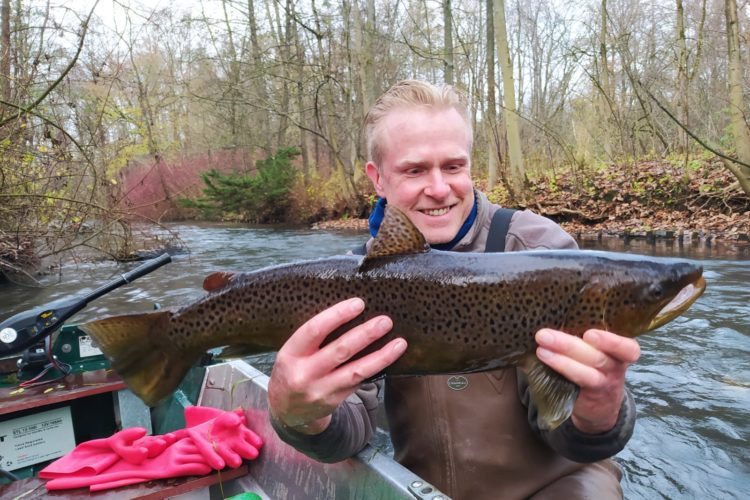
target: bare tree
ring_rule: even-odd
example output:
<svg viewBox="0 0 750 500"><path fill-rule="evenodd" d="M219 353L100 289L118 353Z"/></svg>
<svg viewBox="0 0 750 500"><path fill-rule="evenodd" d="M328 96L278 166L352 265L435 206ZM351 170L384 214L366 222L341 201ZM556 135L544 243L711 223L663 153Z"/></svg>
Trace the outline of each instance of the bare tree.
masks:
<svg viewBox="0 0 750 500"><path fill-rule="evenodd" d="M509 154L509 182L512 192L512 196L519 200L523 197L524 167L515 95L515 88L512 62L508 42L505 14L505 0L495 0L494 7L494 17L495 39L503 83L503 106Z"/></svg>
<svg viewBox="0 0 750 500"><path fill-rule="evenodd" d="M443 47L444 69L444 80L446 84L452 85L454 82L454 66L453 27L451 0L442 0L443 18Z"/></svg>
<svg viewBox="0 0 750 500"><path fill-rule="evenodd" d="M743 190L750 196L750 126L748 122L748 106L743 95L743 82L742 77L743 67L740 45L738 13L736 0L725 0L725 10L727 33L728 67L728 80L730 103L730 114L738 163L727 159L723 159L724 164L737 178Z"/></svg>
<svg viewBox="0 0 750 500"><path fill-rule="evenodd" d="M499 150L499 137L497 127L497 117L495 69L495 48L494 39L495 35L494 26L493 0L486 0L487 36L486 58L487 72L487 105L484 120L486 124L485 129L488 151L488 188L492 191L497 181L497 170Z"/></svg>

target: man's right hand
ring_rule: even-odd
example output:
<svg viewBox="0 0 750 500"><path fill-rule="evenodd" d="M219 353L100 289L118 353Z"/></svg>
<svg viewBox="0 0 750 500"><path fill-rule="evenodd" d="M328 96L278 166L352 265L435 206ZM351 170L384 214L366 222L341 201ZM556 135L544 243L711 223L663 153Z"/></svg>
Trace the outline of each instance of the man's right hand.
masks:
<svg viewBox="0 0 750 500"><path fill-rule="evenodd" d="M306 434L317 434L323 432L330 423L332 414L339 404L355 391L363 381L377 374L397 360L406 349L406 340L399 338L391 341L379 350L347 363L356 354L392 329L392 320L386 316L379 316L353 328L337 339L321 348L323 342L330 333L362 313L365 304L359 297L341 302L319 313L299 328L279 350L271 375L268 388L269 407L272 415L286 425Z"/></svg>

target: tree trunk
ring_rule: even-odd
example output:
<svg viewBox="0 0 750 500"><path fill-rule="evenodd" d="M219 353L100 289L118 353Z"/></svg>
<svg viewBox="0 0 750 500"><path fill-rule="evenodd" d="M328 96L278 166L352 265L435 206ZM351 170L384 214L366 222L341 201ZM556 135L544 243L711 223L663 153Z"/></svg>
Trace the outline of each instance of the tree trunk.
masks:
<svg viewBox="0 0 750 500"><path fill-rule="evenodd" d="M0 54L0 76L2 87L2 99L7 102L10 102L11 96L11 42L10 19L11 13L10 0L2 0L2 5L0 11L1 22L0 35L0 50L3 54ZM2 115L4 115L5 107L2 107Z"/></svg>
<svg viewBox="0 0 750 500"><path fill-rule="evenodd" d="M488 151L488 190L491 191L497 183L497 170L498 158L497 135L497 109L495 97L496 88L495 73L495 53L494 34L493 11L493 0L486 0L487 32L487 45L486 54L487 76L487 107L485 119L485 129Z"/></svg>
<svg viewBox="0 0 750 500"><path fill-rule="evenodd" d="M373 105L378 96L379 87L375 75L375 40L376 12L374 0L366 0L365 42L366 60L365 58L366 91L364 94L365 98L363 102L365 113Z"/></svg>
<svg viewBox="0 0 750 500"><path fill-rule="evenodd" d="M280 51L282 60L281 69L282 89L280 107L279 127L277 137L277 141L278 147L285 147L287 140L288 116L290 105L290 96L289 83L290 77L289 68L291 55L290 52L292 21L292 17L289 13L293 7L291 0L287 0L286 5L286 9L285 24L282 45ZM278 3L275 3L276 11L276 15L279 16L278 7ZM279 18L279 25L282 23Z"/></svg>
<svg viewBox="0 0 750 500"><path fill-rule="evenodd" d="M263 105L255 112L259 114L257 122L258 126L256 132L261 148L268 152L273 151L270 139L270 124L269 111L265 108L269 103L269 98L266 83L266 72L263 65L262 52L258 37L258 31L254 4L254 0L248 0L248 21L252 54L252 72L255 90L258 99Z"/></svg>
<svg viewBox="0 0 750 500"><path fill-rule="evenodd" d="M293 26L293 31L296 55L296 90L297 124L304 124L307 120L304 103L305 53L298 27L295 22ZM302 167L304 186L310 185L311 169L310 155L308 143L308 132L304 127L298 127L299 137L299 144L302 160Z"/></svg>
<svg viewBox="0 0 750 500"><path fill-rule="evenodd" d="M606 155L611 158L613 154L612 148L610 142L610 129L609 125L612 114L612 107L611 105L613 96L609 63L609 59L607 45L608 33L607 20L608 16L607 9L607 0L602 0L600 10L599 51L598 76L599 93L596 102L598 121L601 128L601 139Z"/></svg>
<svg viewBox="0 0 750 500"><path fill-rule="evenodd" d="M678 52L678 70L677 74L678 92L678 115L683 124L689 128L688 83L688 50L685 35L684 12L682 0L676 0L676 24ZM687 163L688 155L689 138L684 129L680 129L679 134L679 148L685 153L685 163Z"/></svg>
<svg viewBox="0 0 750 500"><path fill-rule="evenodd" d="M444 54L443 58L444 62L444 80L446 84L453 85L454 83L454 58L453 53L452 22L452 17L451 0L443 0L442 6L443 10L444 30L444 46L443 50Z"/></svg>
<svg viewBox="0 0 750 500"><path fill-rule="evenodd" d="M725 11L727 30L728 64L728 83L729 89L731 125L735 141L737 158L746 165L750 163L750 129L745 119L748 114L747 103L743 100L742 76L743 68L740 51L740 41L737 5L736 0L725 0ZM736 164L730 167L731 163L725 160L725 165L736 175L743 190L750 196L750 167Z"/></svg>
<svg viewBox="0 0 750 500"><path fill-rule="evenodd" d="M509 185L511 186L511 196L517 201L521 201L523 196L524 168L520 137L519 122L516 107L513 68L507 37L507 32L505 14L505 0L496 0L494 7L495 41L498 53L498 58L501 70L503 83L503 104L508 146L508 154L510 165Z"/></svg>

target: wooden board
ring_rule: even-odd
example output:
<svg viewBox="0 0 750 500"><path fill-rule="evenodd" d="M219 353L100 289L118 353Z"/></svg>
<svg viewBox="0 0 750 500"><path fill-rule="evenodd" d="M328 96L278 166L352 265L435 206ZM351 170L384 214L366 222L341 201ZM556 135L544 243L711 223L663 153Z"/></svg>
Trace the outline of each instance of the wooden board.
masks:
<svg viewBox="0 0 750 500"><path fill-rule="evenodd" d="M126 387L120 378L112 370L96 370L96 371L71 374L66 376L63 380L25 389L19 393L17 387L0 388L0 416L24 410L36 408L93 395L121 390ZM50 387L54 390L45 393Z"/></svg>

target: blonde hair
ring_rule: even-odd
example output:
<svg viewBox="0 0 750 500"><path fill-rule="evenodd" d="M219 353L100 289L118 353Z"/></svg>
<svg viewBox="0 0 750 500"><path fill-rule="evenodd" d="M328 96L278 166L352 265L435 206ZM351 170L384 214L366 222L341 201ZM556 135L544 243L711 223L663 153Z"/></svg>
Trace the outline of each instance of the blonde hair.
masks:
<svg viewBox="0 0 750 500"><path fill-rule="evenodd" d="M440 109L454 108L464 120L467 126L470 140L472 140L472 126L465 94L455 87L451 85L436 86L424 81L416 80L403 80L396 83L377 99L366 115L364 122L364 129L369 159L380 168L383 155L382 145L379 140L378 124L394 109L413 107L424 107Z"/></svg>

